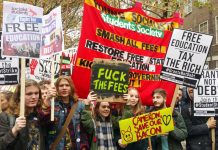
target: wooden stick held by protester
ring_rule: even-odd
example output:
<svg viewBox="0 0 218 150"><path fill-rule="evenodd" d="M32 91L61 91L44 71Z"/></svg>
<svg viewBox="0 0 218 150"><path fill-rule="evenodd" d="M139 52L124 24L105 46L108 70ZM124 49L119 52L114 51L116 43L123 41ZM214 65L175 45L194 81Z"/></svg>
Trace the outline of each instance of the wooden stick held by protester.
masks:
<svg viewBox="0 0 218 150"><path fill-rule="evenodd" d="M23 117L24 117L25 111L25 58L21 58L21 82L20 80L21 86L20 101L20 116Z"/></svg>
<svg viewBox="0 0 218 150"><path fill-rule="evenodd" d="M54 86L54 56L52 56L51 59L51 64L52 62L51 67L51 86ZM51 121L54 121L54 97L52 97L51 102Z"/></svg>

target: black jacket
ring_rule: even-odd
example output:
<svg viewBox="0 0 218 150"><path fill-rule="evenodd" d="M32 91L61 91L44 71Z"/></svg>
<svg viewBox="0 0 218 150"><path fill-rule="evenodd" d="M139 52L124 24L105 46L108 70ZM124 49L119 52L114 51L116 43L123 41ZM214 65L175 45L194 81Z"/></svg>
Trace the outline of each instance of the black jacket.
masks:
<svg viewBox="0 0 218 150"><path fill-rule="evenodd" d="M187 150L211 150L212 148L211 132L206 123L208 119L208 117L197 117L193 115L193 104L191 103L183 107L182 114L183 117L185 121L188 132L188 137L186 141L186 144Z"/></svg>
<svg viewBox="0 0 218 150"><path fill-rule="evenodd" d="M21 130L17 136L15 138L12 133L12 128L14 124L15 118L14 116L10 116L7 114L3 112L4 113L0 113L0 150L32 150L30 141L30 133L31 132L38 131L36 130L31 130L29 127L29 126L31 122L29 117L27 117L27 126ZM45 150L44 137L42 133L43 133L41 128L39 128L39 134L40 150ZM34 133L31 135L35 135ZM35 141L33 140L31 140L31 141ZM29 147L31 148L28 148Z"/></svg>

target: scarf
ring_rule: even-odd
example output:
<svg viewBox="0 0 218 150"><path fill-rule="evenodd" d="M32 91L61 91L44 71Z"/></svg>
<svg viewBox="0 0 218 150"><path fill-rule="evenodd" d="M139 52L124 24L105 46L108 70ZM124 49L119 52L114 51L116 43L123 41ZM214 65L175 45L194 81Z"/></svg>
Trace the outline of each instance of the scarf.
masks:
<svg viewBox="0 0 218 150"><path fill-rule="evenodd" d="M117 150L115 143L113 141L113 132L112 123L110 122L100 121L96 121L96 125L94 125L96 129L95 128L96 132L97 142L98 150Z"/></svg>

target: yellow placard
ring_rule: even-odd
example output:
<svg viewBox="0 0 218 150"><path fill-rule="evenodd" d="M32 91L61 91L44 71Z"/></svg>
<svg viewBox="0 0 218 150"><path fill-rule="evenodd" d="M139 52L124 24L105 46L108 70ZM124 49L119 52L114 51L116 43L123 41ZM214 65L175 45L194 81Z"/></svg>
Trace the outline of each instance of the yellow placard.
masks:
<svg viewBox="0 0 218 150"><path fill-rule="evenodd" d="M126 119L119 121L120 131L123 145L124 144L130 143L144 139L148 137L153 136L160 134L161 134L174 130L174 125L172 115L172 110L171 108L167 108L161 110L148 113L138 116L131 118Z"/></svg>

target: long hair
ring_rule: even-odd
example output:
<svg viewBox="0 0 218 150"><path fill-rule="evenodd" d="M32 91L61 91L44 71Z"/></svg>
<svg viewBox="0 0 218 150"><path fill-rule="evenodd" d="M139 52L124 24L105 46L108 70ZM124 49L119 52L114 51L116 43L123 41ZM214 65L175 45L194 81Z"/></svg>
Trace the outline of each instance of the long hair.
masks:
<svg viewBox="0 0 218 150"><path fill-rule="evenodd" d="M128 92L132 90L135 90L137 92L138 96L138 103L134 106L132 110L133 110L134 115L140 115L144 113L145 112L145 108L142 106L141 99L140 95L137 89L133 87L129 87L131 88L128 88Z"/></svg>
<svg viewBox="0 0 218 150"><path fill-rule="evenodd" d="M78 101L78 96L77 96L74 84L71 78L67 76L61 76L56 80L55 85L55 86L58 92L59 86L59 85L62 79L63 79L67 80L70 86L71 91L70 92L70 97L73 98L74 102Z"/></svg>
<svg viewBox="0 0 218 150"><path fill-rule="evenodd" d="M14 93L12 97L9 102L9 107L6 112L8 112L10 114L18 116L20 111L20 100L21 86L22 85L18 84ZM37 82L33 80L26 80L25 83L25 89L30 86L34 86L38 88L39 90L39 100L37 106L38 107L39 107L41 98L41 91L39 86ZM24 112L27 112L24 114L28 115L29 114L28 109Z"/></svg>
<svg viewBox="0 0 218 150"><path fill-rule="evenodd" d="M13 94L13 92L9 91L2 91L1 94L3 94L8 102L9 102L9 101L11 98Z"/></svg>
<svg viewBox="0 0 218 150"><path fill-rule="evenodd" d="M101 102L97 102L94 108L94 112L93 116L96 122L96 120L100 117L99 110L98 112ZM104 119L106 120L104 121L110 122L110 115ZM109 102L110 109L110 113L111 115L111 106Z"/></svg>

